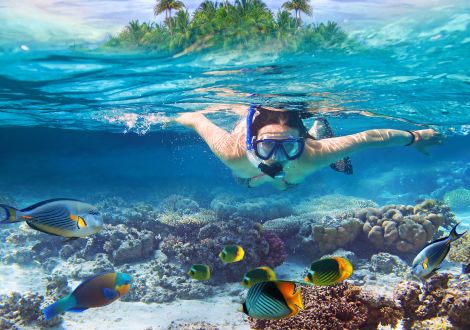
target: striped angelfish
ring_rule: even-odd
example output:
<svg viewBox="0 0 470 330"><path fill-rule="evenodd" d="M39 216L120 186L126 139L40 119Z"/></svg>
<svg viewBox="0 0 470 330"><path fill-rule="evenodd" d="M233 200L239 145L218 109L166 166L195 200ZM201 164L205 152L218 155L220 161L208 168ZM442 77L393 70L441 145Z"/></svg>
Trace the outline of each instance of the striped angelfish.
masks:
<svg viewBox="0 0 470 330"><path fill-rule="evenodd" d="M332 257L318 260L312 263L309 270L307 275L304 279L306 282L314 284L314 285L323 286L333 285L341 282L350 277L353 271L353 267L351 263L346 259L341 257Z"/></svg>
<svg viewBox="0 0 470 330"><path fill-rule="evenodd" d="M249 316L256 319L279 319L293 316L299 313L303 308L302 298L300 288L296 286L295 282L278 280L274 281L260 282L253 285L248 291L246 300L242 306L243 312Z"/></svg>
<svg viewBox="0 0 470 330"><path fill-rule="evenodd" d="M439 269L440 265L447 255L450 249L451 243L464 235L466 232L459 234L456 232L456 228L458 225L457 223L452 229L449 236L438 239L430 243L423 248L418 254L415 258L412 264L412 273L419 278L423 279L428 277L430 275L435 271Z"/></svg>
<svg viewBox="0 0 470 330"><path fill-rule="evenodd" d="M20 210L5 204L0 204L0 224L6 224L25 221L31 228L48 234L70 238L77 238L89 236L101 230L103 226L103 220L101 215L92 205L73 199L52 199L43 201L28 207Z"/></svg>

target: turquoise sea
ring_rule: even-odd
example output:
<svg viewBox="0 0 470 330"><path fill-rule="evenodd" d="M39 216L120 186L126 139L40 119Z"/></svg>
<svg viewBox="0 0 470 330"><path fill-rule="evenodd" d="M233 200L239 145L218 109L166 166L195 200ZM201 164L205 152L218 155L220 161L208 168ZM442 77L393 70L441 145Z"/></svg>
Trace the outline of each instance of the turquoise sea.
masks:
<svg viewBox="0 0 470 330"><path fill-rule="evenodd" d="M405 271L388 280L390 272L367 268L376 253L385 252L403 259L401 265L410 266L416 251L400 252L389 246L370 248L362 231L353 241L333 243L325 248L311 232L313 227L341 219L342 213L367 207L379 208L388 205L417 205L428 198L444 202L446 194L461 188L460 202L450 205L461 230L470 229L470 11L469 5L450 5L379 22L358 24L346 31L355 45L290 52L266 47L258 50L226 49L196 52L177 57L148 52L113 52L99 48L99 43L26 42L3 31L0 49L0 202L22 209L43 200L61 197L74 198L97 205L107 225L105 235L69 242L17 224L0 227L0 295L33 292L47 297L64 280L73 288L92 274L113 270L131 273L138 284L124 301L79 313L66 313L61 324L50 325L61 329L250 329L250 325L236 309L246 290L238 284L244 271L266 262L257 244L264 239L248 230L254 226L278 219L309 222L309 229L301 226L292 234L274 230L283 243L286 258L273 264L280 278L297 278L312 261L342 248L355 254L359 271L351 277L354 285L367 285L379 291L381 281L391 286L407 278ZM378 128L409 130L432 128L446 137L442 145L429 148L429 157L410 147L377 148L350 155L355 174L346 176L327 168L317 171L296 187L281 192L270 186L247 188L236 183L229 169L216 157L196 133L173 122L180 113L202 110L213 105L248 105L254 103L296 110L306 109L328 119L337 136ZM10 311L31 301L31 296L7 304L0 296L0 328L38 329L40 315L28 319L26 311L12 318ZM216 251L228 243L243 244L249 257L245 264L219 266ZM201 285L184 274L191 264L208 262L213 268L213 279ZM230 131L241 118L228 111L207 115L220 126ZM446 261L441 272L450 272L459 282L461 263ZM450 226L435 227L434 239L449 232ZM199 231L212 223L222 229L204 235ZM116 252L137 243L138 251ZM460 323L453 323L450 328L466 328ZM301 235L312 244L300 244ZM315 117L306 120L307 126L312 125ZM352 325L346 329L366 328ZM144 240L149 234L151 243Z"/></svg>

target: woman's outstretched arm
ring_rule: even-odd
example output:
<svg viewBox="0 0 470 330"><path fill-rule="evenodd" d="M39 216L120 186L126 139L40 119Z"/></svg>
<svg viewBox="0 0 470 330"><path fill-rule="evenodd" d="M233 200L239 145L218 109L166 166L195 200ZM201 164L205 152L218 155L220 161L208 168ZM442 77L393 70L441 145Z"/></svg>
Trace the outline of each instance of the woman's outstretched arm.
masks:
<svg viewBox="0 0 470 330"><path fill-rule="evenodd" d="M311 142L315 144L309 156L323 164L329 164L351 154L368 148L379 147L406 146L413 146L421 152L428 155L427 147L442 143L442 136L432 129L428 129L413 131L407 131L391 129L376 129L362 132L355 134L340 137L330 138Z"/></svg>
<svg viewBox="0 0 470 330"><path fill-rule="evenodd" d="M211 121L201 112L190 112L181 114L176 118L176 122L188 128L190 128L196 131L206 143L215 155L229 167L235 162L244 156L242 149L241 151L239 140L243 138L237 134L230 133L216 125Z"/></svg>

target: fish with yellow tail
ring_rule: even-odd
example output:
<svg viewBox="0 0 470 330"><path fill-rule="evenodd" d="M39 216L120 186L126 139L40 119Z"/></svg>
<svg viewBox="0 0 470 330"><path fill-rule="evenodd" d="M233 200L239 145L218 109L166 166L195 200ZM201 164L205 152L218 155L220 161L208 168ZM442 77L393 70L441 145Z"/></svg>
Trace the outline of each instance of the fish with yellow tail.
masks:
<svg viewBox="0 0 470 330"><path fill-rule="evenodd" d="M459 234L456 230L458 223L452 229L449 236L438 239L426 245L418 254L413 261L412 266L412 274L417 277L421 279L425 279L431 275L431 274L439 269L440 265L447 255L450 249L452 242L463 236L466 232Z"/></svg>
<svg viewBox="0 0 470 330"><path fill-rule="evenodd" d="M246 299L241 308L242 311L249 316L255 319L274 320L294 316L304 309L300 288L295 282L291 281L275 280L277 281L272 281L260 282L253 285L248 291Z"/></svg>
<svg viewBox="0 0 470 330"><path fill-rule="evenodd" d="M210 268L208 265L202 264L193 264L187 274L194 279L202 281L209 280L210 278Z"/></svg>
<svg viewBox="0 0 470 330"><path fill-rule="evenodd" d="M350 277L353 271L353 267L350 261L344 258L340 257L332 257L318 260L312 263L308 272L307 276L304 278L305 282L316 285L320 286L324 286L333 285L341 282Z"/></svg>
<svg viewBox="0 0 470 330"><path fill-rule="evenodd" d="M73 312L81 312L90 308L105 306L124 296L128 292L132 285L132 280L130 275L123 273L112 272L97 275L84 281L70 294L43 309L44 319L49 320L64 312L70 311Z"/></svg>
<svg viewBox="0 0 470 330"><path fill-rule="evenodd" d="M272 281L276 280L276 275L274 271L270 268L265 266L263 267L259 267L252 269L245 273L241 284L246 287L248 288L252 286L257 283L261 282Z"/></svg>
<svg viewBox="0 0 470 330"><path fill-rule="evenodd" d="M245 253L242 247L238 245L228 245L223 248L223 249L219 254L220 259L225 263L232 263L240 261L244 258Z"/></svg>
<svg viewBox="0 0 470 330"><path fill-rule="evenodd" d="M0 204L0 224L7 224L25 221L31 228L48 234L65 237L72 239L85 237L96 233L102 229L103 225L103 220L101 215L96 208L91 205L78 200L61 198L46 200L20 210L8 205Z"/></svg>

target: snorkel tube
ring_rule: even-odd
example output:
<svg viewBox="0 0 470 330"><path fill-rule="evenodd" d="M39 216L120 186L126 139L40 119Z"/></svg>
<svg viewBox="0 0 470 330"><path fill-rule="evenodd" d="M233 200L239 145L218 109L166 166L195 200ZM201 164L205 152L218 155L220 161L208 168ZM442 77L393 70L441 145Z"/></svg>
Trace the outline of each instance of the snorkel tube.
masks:
<svg viewBox="0 0 470 330"><path fill-rule="evenodd" d="M253 141L254 137L252 135L251 128L254 116L257 110L258 106L250 103L249 111L246 120L246 125L247 129L246 134L246 153L249 160L255 167L259 169L265 174L273 178L282 179L284 176L283 168L281 164L277 163L270 165L263 163L256 155L253 148Z"/></svg>

